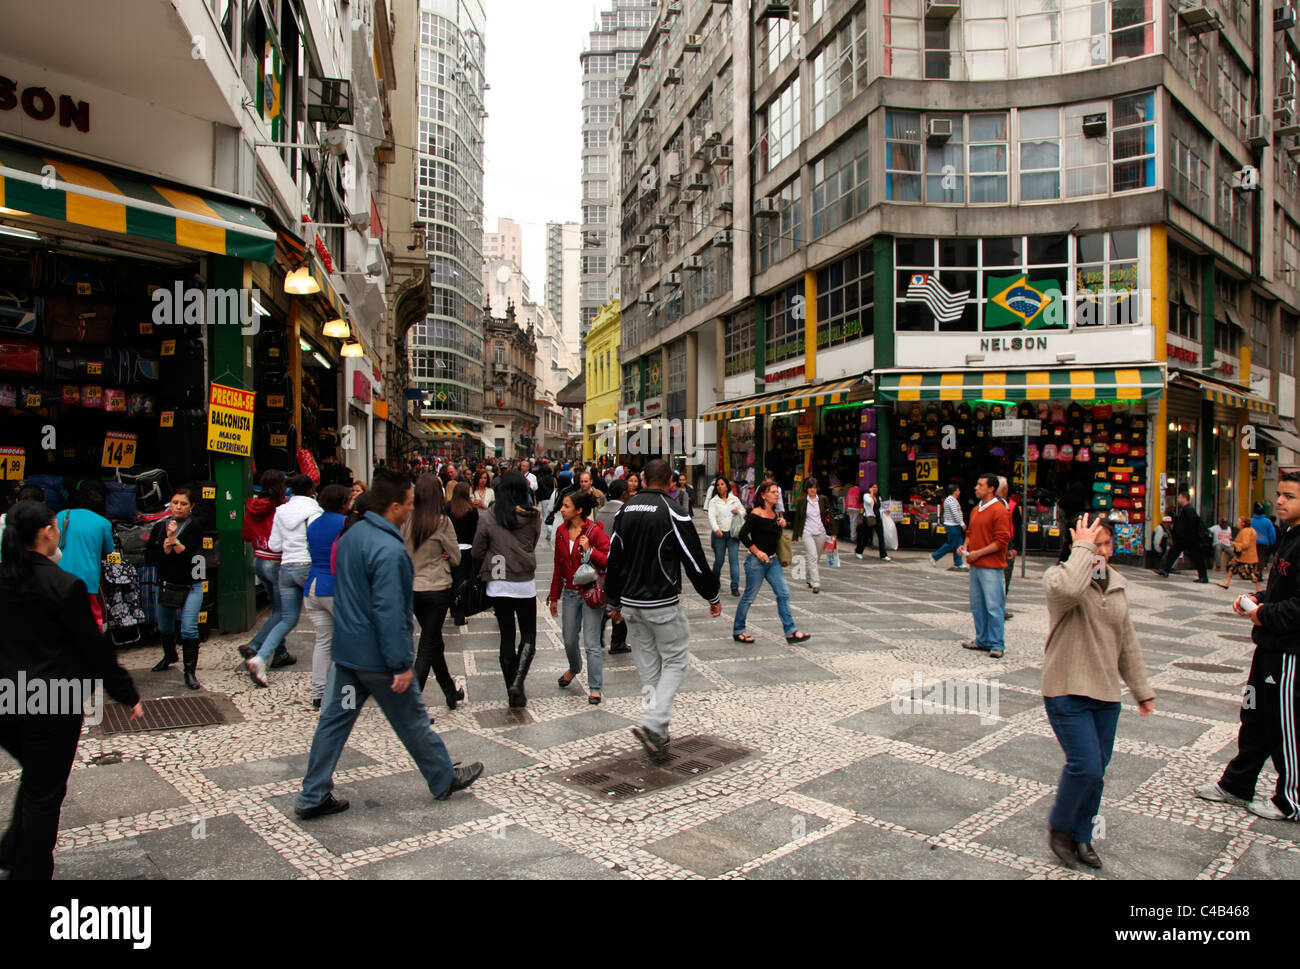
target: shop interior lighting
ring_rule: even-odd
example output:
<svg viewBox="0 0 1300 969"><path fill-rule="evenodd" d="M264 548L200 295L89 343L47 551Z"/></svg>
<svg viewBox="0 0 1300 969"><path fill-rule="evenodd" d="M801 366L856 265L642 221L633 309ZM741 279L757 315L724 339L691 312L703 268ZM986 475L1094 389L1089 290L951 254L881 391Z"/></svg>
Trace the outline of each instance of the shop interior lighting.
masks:
<svg viewBox="0 0 1300 969"><path fill-rule="evenodd" d="M350 329L346 321L340 317L325 323L322 331L324 335L328 337L347 340L351 335Z"/></svg>
<svg viewBox="0 0 1300 969"><path fill-rule="evenodd" d="M300 338L300 350L307 352L311 352L313 348L310 344Z"/></svg>
<svg viewBox="0 0 1300 969"><path fill-rule="evenodd" d="M312 355L325 369L332 369L331 363L319 353L313 351Z"/></svg>
<svg viewBox="0 0 1300 969"><path fill-rule="evenodd" d="M1219 434L1219 430L1218 426L1215 426L1212 431L1212 434L1216 436Z"/></svg>
<svg viewBox="0 0 1300 969"><path fill-rule="evenodd" d="M1173 432L1178 430L1178 426L1175 422L1170 422L1168 426L1169 431Z"/></svg>
<svg viewBox="0 0 1300 969"><path fill-rule="evenodd" d="M313 279L307 265L291 271L285 278L284 288L286 293L292 295L311 295L320 293L321 289L319 283Z"/></svg>
<svg viewBox="0 0 1300 969"><path fill-rule="evenodd" d="M342 347L340 351L341 356L346 357L364 357L364 350L359 342L353 342L351 343L345 343Z"/></svg>
<svg viewBox="0 0 1300 969"><path fill-rule="evenodd" d="M29 230L4 225L0 225L0 235L16 238L29 241L39 241L41 238L40 234ZM3 211L8 215L8 210L0 210Z"/></svg>
<svg viewBox="0 0 1300 969"><path fill-rule="evenodd" d="M251 297L251 301L254 311L260 316L270 316L272 313L263 307L259 299L258 294L254 293Z"/></svg>

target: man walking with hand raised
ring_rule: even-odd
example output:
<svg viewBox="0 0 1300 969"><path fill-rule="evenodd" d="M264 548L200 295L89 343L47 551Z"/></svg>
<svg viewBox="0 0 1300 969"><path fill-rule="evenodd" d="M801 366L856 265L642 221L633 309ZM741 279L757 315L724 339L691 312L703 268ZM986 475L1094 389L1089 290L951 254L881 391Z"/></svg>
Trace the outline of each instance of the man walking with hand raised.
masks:
<svg viewBox="0 0 1300 969"><path fill-rule="evenodd" d="M642 685L644 699L640 726L631 731L652 756L666 753L675 694L684 679L689 660L690 631L684 607L680 603L682 565L696 591L710 603L710 616L721 616L719 582L708 563L692 520L664 495L670 481L669 464L660 458L648 462L644 474L645 488L629 499L616 516L606 570L605 597L614 622L627 621L627 636Z"/></svg>

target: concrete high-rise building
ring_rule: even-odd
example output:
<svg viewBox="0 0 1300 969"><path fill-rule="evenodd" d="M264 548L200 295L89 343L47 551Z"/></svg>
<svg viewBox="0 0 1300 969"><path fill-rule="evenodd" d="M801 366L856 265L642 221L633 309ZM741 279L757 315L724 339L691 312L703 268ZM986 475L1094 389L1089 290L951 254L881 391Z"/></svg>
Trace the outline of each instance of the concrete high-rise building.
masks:
<svg viewBox="0 0 1300 969"><path fill-rule="evenodd" d="M615 219L617 186L609 178L609 128L617 108L623 81L632 69L655 16L657 0L612 0L611 9L600 13L598 26L590 32L588 48L579 56L583 67L582 186L582 248L580 269L579 334L583 338L601 307L609 299L607 276L618 253L608 247L608 233Z"/></svg>
<svg viewBox="0 0 1300 969"><path fill-rule="evenodd" d="M580 328L580 302L579 277L582 253L582 236L578 223L547 223L547 279L544 297L545 304L559 324L565 342L572 354L578 354L581 337Z"/></svg>
<svg viewBox="0 0 1300 969"><path fill-rule="evenodd" d="M431 302L428 316L409 333L410 381L422 394L421 415L452 434L439 443L449 455L481 453L485 445L484 425L482 244L483 200L485 14L483 0L421 0L410 6L418 24L415 55L418 63L418 84L407 95L416 99L417 113L415 187L424 246L430 264Z"/></svg>
<svg viewBox="0 0 1300 969"><path fill-rule="evenodd" d="M496 233L483 233L483 256L485 260L509 260L522 268L522 230L518 223L508 218L498 218L498 224Z"/></svg>

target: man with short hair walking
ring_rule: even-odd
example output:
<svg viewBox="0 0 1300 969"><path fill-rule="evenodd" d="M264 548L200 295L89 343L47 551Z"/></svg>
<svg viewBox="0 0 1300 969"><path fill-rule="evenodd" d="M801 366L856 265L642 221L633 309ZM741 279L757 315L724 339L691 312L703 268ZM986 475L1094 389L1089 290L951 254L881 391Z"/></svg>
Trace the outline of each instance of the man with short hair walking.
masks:
<svg viewBox="0 0 1300 969"><path fill-rule="evenodd" d="M333 773L363 704L372 695L424 777L431 793L440 801L469 786L484 772L481 762L454 768L441 738L434 732L419 689L411 689L414 656L413 601L414 570L401 533L414 507L413 488L408 475L380 471L366 494L368 512L337 541L335 576L335 632L333 662L301 792L294 811L303 820L348 809L348 801L333 797Z"/></svg>
<svg viewBox="0 0 1300 969"><path fill-rule="evenodd" d="M1012 524L1009 510L996 496L999 481L996 475L986 474L980 476L975 485L975 495L979 505L971 511L967 542L957 549L957 553L964 556L970 568L970 602L976 633L975 640L961 643L964 648L984 650L993 658L1001 658L1004 654L1005 589L1004 573L1007 563L1006 552L1012 537Z"/></svg>
<svg viewBox="0 0 1300 969"><path fill-rule="evenodd" d="M1177 561L1179 554L1185 554L1189 562L1196 568L1198 576L1195 582L1202 584L1208 583L1206 562L1201 552L1202 536L1208 534L1201 522L1199 515L1191 504L1189 490L1181 489L1177 496L1178 509L1175 515L1172 532L1172 541L1162 566L1156 570L1163 577L1168 577L1172 566Z"/></svg>
<svg viewBox="0 0 1300 969"><path fill-rule="evenodd" d="M689 661L690 629L680 598L682 565L697 593L710 602L710 616L721 616L719 582L710 566L691 520L664 493L671 481L668 462L656 458L646 465L643 489L627 501L616 516L606 572L605 597L614 622L627 621L627 634L643 689L642 724L631 731L652 756L666 753L675 694L683 681Z"/></svg>

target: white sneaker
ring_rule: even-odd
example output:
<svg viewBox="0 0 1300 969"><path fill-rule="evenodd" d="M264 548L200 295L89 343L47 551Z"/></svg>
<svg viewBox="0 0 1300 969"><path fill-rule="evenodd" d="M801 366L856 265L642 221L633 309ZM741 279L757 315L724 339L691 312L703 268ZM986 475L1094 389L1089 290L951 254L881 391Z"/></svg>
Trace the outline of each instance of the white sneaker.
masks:
<svg viewBox="0 0 1300 969"><path fill-rule="evenodd" d="M1226 802L1244 806L1249 802L1228 793L1216 782L1194 788L1195 795L1205 800L1213 802Z"/></svg>
<svg viewBox="0 0 1300 969"><path fill-rule="evenodd" d="M970 567L967 562L963 561L957 568L960 570L968 571Z"/></svg>
<svg viewBox="0 0 1300 969"><path fill-rule="evenodd" d="M942 559L938 559L931 557L931 564L932 568L939 569L942 567Z"/></svg>
<svg viewBox="0 0 1300 969"><path fill-rule="evenodd" d="M893 562L892 558L887 555L882 558L882 561L887 562Z"/></svg>
<svg viewBox="0 0 1300 969"><path fill-rule="evenodd" d="M266 663L257 656L255 656L246 661L246 667L254 683L260 687L270 687L266 679Z"/></svg>
<svg viewBox="0 0 1300 969"><path fill-rule="evenodd" d="M863 554L861 553L855 553L855 557L859 560L863 560Z"/></svg>
<svg viewBox="0 0 1300 969"><path fill-rule="evenodd" d="M1287 816L1275 806L1271 799L1257 799L1246 805L1246 809L1251 813L1263 818L1271 820L1288 820Z"/></svg>

